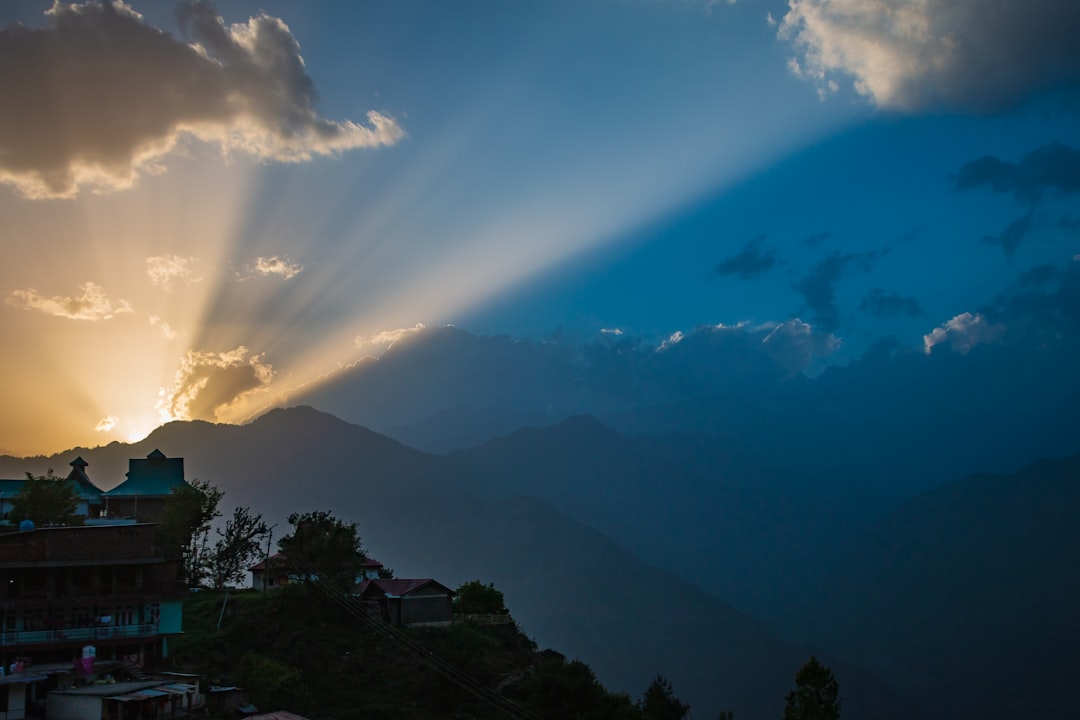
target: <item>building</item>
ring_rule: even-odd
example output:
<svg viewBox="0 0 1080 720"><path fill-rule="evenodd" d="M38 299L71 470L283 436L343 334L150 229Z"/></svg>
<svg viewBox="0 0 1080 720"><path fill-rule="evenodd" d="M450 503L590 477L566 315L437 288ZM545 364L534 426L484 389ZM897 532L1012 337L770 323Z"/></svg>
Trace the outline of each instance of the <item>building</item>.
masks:
<svg viewBox="0 0 1080 720"><path fill-rule="evenodd" d="M47 706L49 718L166 717L191 707L195 686L147 678L140 669L168 657L168 639L182 631L183 584L178 582L178 562L167 559L158 542L156 522L162 518L166 500L176 487L185 486L182 458L168 458L157 449L144 459L130 459L126 481L105 493L90 480L82 457L71 462L72 471L63 481L73 484L79 498L76 513L84 518L85 525L20 529L0 534L0 720L22 720L32 705ZM11 527L6 517L25 480L0 480L0 521ZM93 681L108 675L122 682L99 685Z"/></svg>
<svg viewBox="0 0 1080 720"><path fill-rule="evenodd" d="M383 620L397 627L450 624L453 619L452 601L456 592L432 579L370 579L364 581L358 586L356 594L360 600L369 602L378 607Z"/></svg>
<svg viewBox="0 0 1080 720"><path fill-rule="evenodd" d="M80 456L70 463L72 469L65 479L68 483L72 484L78 496L78 503L76 509L76 514L87 518L96 518L101 515L102 503L102 490L93 483L86 472L87 463ZM5 519L12 508L12 500L19 494L26 482L26 478L11 480L0 480L0 520Z"/></svg>
<svg viewBox="0 0 1080 720"><path fill-rule="evenodd" d="M187 486L184 474L183 458L169 458L156 449L144 459L130 459L126 478L120 485L102 494L105 516L112 518L132 518L140 522L158 522L162 519L166 501L173 491Z"/></svg>
<svg viewBox="0 0 1080 720"><path fill-rule="evenodd" d="M283 554L276 553L250 567L252 588L261 591L278 588L287 584L305 579L305 574L293 568ZM383 564L371 557L365 557L360 575L356 579L357 585L367 579L378 579L380 571L384 568Z"/></svg>
<svg viewBox="0 0 1080 720"><path fill-rule="evenodd" d="M93 674L95 662L124 661L141 667L168 656L168 637L182 632L182 586L178 584L176 563L166 560L155 541L156 526L148 524L127 524L45 528L0 534L0 663L7 671L7 719L17 720L10 711L51 690L73 682L76 674ZM52 672L42 677L40 668L52 665L68 669L66 673Z"/></svg>

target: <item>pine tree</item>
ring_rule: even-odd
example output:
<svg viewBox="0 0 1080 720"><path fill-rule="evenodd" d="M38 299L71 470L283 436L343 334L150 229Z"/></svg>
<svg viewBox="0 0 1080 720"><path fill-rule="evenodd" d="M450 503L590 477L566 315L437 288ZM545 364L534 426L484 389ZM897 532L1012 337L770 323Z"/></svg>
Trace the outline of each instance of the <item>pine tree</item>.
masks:
<svg viewBox="0 0 1080 720"><path fill-rule="evenodd" d="M838 696L838 685L831 670L819 662L814 655L795 675L796 688L786 695L786 704L784 720L838 720L842 701Z"/></svg>

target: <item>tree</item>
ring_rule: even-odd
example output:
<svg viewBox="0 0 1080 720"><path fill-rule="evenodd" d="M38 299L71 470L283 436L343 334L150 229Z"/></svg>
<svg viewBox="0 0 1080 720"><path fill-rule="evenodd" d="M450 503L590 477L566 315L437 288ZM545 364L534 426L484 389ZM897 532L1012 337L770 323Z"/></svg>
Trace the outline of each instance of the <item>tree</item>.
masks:
<svg viewBox="0 0 1080 720"><path fill-rule="evenodd" d="M53 474L50 468L44 476L35 476L27 472L25 482L12 499L12 507L8 516L11 521L17 524L23 520L31 520L37 527L52 524L75 525L83 523L84 518L77 513L80 496L75 484Z"/></svg>
<svg viewBox="0 0 1080 720"><path fill-rule="evenodd" d="M487 614L508 615L509 611L505 605L503 593L495 588L493 584L484 585L478 579L464 583L457 589L453 604L454 613L469 614Z"/></svg>
<svg viewBox="0 0 1080 720"><path fill-rule="evenodd" d="M344 522L325 510L302 513L293 513L288 518L288 523L295 529L278 541L279 548L293 567L310 580L316 579L327 581L346 591L352 588L361 572L365 558L356 524Z"/></svg>
<svg viewBox="0 0 1080 720"><path fill-rule="evenodd" d="M213 547L206 553L206 561L209 577L215 589L221 589L231 582L238 582L243 580L246 569L260 553L260 541L269 531L260 514L253 514L248 507L236 507L232 519L227 520L224 529L217 529L217 540Z"/></svg>
<svg viewBox="0 0 1080 720"><path fill-rule="evenodd" d="M206 559L209 534L213 521L222 515L218 507L224 493L207 481L196 480L175 488L166 500L160 530L160 541L167 557L180 561L184 577L190 585L198 585L206 574Z"/></svg>
<svg viewBox="0 0 1080 720"><path fill-rule="evenodd" d="M819 662L813 654L808 661L795 675L796 688L787 693L784 720L838 720L842 701L838 696L838 685L831 670Z"/></svg>
<svg viewBox="0 0 1080 720"><path fill-rule="evenodd" d="M689 715L690 705L681 701L675 696L670 681L662 675L658 674L647 689L639 704L643 717L647 720L682 720Z"/></svg>

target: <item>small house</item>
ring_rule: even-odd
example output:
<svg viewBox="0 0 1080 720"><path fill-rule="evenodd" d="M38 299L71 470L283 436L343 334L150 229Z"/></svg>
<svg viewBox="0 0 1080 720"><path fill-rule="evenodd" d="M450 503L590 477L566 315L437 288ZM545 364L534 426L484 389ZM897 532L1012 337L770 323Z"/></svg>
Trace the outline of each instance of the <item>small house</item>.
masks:
<svg viewBox="0 0 1080 720"><path fill-rule="evenodd" d="M433 579L366 579L357 587L356 594L360 600L370 602L378 607L383 620L398 627L451 624L453 617L452 606L454 591Z"/></svg>

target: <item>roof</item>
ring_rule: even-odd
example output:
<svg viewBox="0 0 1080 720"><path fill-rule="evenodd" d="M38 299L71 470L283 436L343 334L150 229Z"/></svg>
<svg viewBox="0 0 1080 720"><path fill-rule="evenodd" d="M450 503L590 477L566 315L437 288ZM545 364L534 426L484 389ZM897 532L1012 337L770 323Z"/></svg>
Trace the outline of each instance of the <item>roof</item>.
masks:
<svg viewBox="0 0 1080 720"><path fill-rule="evenodd" d="M433 579L409 579L396 578L392 579L385 579L365 580L357 587L356 594L362 596L370 591L383 594L389 597L403 597L429 585L434 584L446 591L450 595L456 595L454 591Z"/></svg>
<svg viewBox="0 0 1080 720"><path fill-rule="evenodd" d="M85 471L86 463L79 458L71 463L73 469L66 478L55 478L59 482L68 482L72 484L79 498L93 504L99 501L102 491L91 482ZM0 499L6 500L15 497L28 482L24 479L0 479ZM75 464L81 461L81 465Z"/></svg>
<svg viewBox="0 0 1080 720"><path fill-rule="evenodd" d="M132 496L169 496L174 488L187 485L184 477L183 458L168 458L159 450L155 449L144 459L130 459L126 480L103 495L110 498Z"/></svg>
<svg viewBox="0 0 1080 720"><path fill-rule="evenodd" d="M76 485L80 495L84 499L97 499L102 494L102 490L95 485L89 478L85 469L89 464L79 456L69 464L73 467L66 479Z"/></svg>

